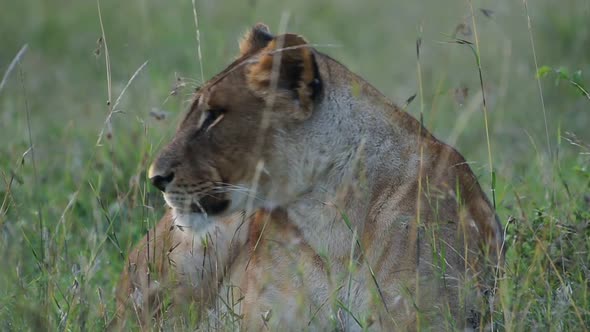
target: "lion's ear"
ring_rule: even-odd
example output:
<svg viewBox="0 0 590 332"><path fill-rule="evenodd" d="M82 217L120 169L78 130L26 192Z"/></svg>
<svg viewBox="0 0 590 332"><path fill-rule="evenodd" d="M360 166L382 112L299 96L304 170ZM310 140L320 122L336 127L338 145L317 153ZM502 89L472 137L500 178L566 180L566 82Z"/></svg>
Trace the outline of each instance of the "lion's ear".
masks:
<svg viewBox="0 0 590 332"><path fill-rule="evenodd" d="M290 112L294 118L302 120L308 118L313 110L314 100L318 94L321 85L314 53L306 41L300 35L286 34L274 38L261 52L256 61L247 67L247 74L248 86L258 95L265 99L269 105L275 109L282 109Z"/></svg>
<svg viewBox="0 0 590 332"><path fill-rule="evenodd" d="M250 29L242 38L239 43L240 55L242 56L253 53L261 49L265 48L274 37L270 32L268 26L262 23L258 23Z"/></svg>

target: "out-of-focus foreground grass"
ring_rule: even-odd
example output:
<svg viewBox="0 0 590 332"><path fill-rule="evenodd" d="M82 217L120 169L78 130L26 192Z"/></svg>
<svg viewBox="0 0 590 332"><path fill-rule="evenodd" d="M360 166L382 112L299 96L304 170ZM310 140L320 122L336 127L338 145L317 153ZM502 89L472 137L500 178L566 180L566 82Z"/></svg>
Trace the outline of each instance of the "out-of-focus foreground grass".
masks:
<svg viewBox="0 0 590 332"><path fill-rule="evenodd" d="M415 40L421 38L421 79L424 92L407 109L417 117L422 110L425 126L438 137L454 145L467 157L489 196L494 185L498 212L507 232L506 274L500 285L495 328L510 330L581 330L590 324L590 100L568 78L583 88L590 85L590 2L583 0L541 0L528 2L528 18L523 1L473 1L474 20L467 0L370 1L197 1L201 42L203 74L200 70L191 1L107 0L100 1L106 40L99 40L101 29L95 1L20 1L0 0L0 76L24 44L29 48L8 76L0 94L0 330L42 329L101 330L114 313L114 287L122 269L126 252L162 216L164 203L157 191L146 183L145 170L160 147L170 138L194 87L226 66L237 53L237 41L247 27L262 20L276 33L281 22L348 66L400 104L419 90ZM479 43L494 177L492 182L477 63L469 46L451 42L456 38ZM104 125L109 114L106 61L107 47L110 58L111 107L135 71L148 60L122 96L108 125ZM538 81L534 53L539 67L548 66L559 72L547 71Z"/></svg>

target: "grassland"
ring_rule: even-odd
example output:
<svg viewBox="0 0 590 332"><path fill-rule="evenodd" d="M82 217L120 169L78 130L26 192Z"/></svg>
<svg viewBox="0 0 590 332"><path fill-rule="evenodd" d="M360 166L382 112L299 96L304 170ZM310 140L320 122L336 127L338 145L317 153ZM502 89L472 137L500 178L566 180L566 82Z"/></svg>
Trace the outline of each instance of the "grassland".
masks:
<svg viewBox="0 0 590 332"><path fill-rule="evenodd" d="M145 170L159 148L170 138L194 87L227 65L237 52L237 40L249 25L262 20L277 32L281 21L357 72L399 104L418 91L423 91L407 110L418 118L422 112L426 127L438 137L456 146L464 154L489 194L494 187L498 215L507 229L506 275L498 282L500 286L495 328L510 331L535 330L580 331L590 326L590 99L579 91L590 84L590 3L584 0L473 1L473 13L467 0L353 1L197 1L203 73L199 63L191 1L105 0L100 1L105 39L99 40L102 34L96 2L90 1L0 1L0 76L5 72L23 44L28 46L0 90L0 330L102 330L114 311L114 288L127 251L162 215L164 207L160 194L146 183ZM476 58L468 45L455 43L457 38L477 43L487 107L484 113ZM416 39L422 39L419 75L416 54ZM541 77L536 74L542 65L556 69ZM485 115L488 123L489 141L486 137Z"/></svg>

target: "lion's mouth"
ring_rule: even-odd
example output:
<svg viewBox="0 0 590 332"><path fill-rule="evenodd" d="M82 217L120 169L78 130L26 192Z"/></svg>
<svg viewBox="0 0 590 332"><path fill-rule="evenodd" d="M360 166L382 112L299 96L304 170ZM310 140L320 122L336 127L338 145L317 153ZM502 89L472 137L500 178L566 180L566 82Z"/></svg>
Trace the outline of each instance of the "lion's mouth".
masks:
<svg viewBox="0 0 590 332"><path fill-rule="evenodd" d="M196 202L192 202L190 205L191 212L196 213L205 213L209 215L217 215L222 213L227 210L230 204L230 201L226 199L209 196L200 199Z"/></svg>
<svg viewBox="0 0 590 332"><path fill-rule="evenodd" d="M165 199L169 206L179 213L188 214L195 213L211 215L212 216L220 214L224 212L229 208L231 201L222 194L206 194L199 197L197 196L175 193L165 193L164 195Z"/></svg>

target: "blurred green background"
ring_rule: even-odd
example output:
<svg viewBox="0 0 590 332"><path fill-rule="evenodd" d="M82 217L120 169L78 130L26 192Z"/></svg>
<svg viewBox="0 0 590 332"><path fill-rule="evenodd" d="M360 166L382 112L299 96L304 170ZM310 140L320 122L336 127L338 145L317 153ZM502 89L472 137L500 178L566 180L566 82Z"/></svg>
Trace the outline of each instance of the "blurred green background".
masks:
<svg viewBox="0 0 590 332"><path fill-rule="evenodd" d="M0 211L0 330L101 330L113 313L114 288L127 251L163 214L163 199L146 183L145 170L160 147L170 138L195 86L224 68L237 55L237 42L248 27L261 20L277 33L282 23L368 80L399 105L419 90L416 39L421 38L421 80L424 92L407 109L417 118L422 111L425 124L437 137L456 146L466 157L489 195L492 186L476 57L468 46L451 42L456 38L478 43L487 103L498 215L507 228L507 276L501 280L500 303L497 314L498 328L509 330L536 329L578 330L590 324L590 129L590 99L581 92L590 82L590 0L531 0L526 11L524 1L473 1L473 14L466 0L374 1L270 1L196 1L201 41L203 74L199 65L192 1L100 0L106 43L102 42L97 3L93 1L0 0L0 76L4 72L24 43L29 47L0 90ZM105 52L109 48L113 104L135 71L148 60L124 93L112 119L112 129L96 144L109 113ZM538 80L533 51L545 75Z"/></svg>

